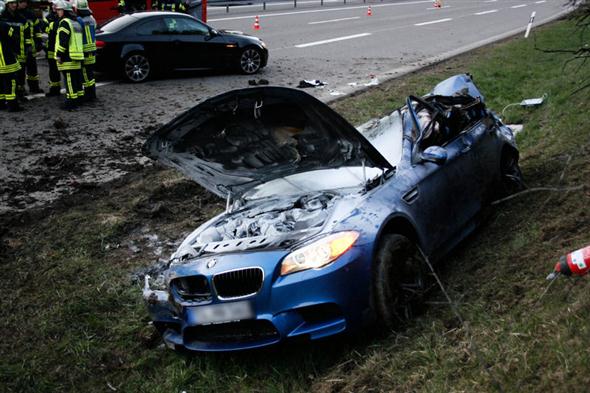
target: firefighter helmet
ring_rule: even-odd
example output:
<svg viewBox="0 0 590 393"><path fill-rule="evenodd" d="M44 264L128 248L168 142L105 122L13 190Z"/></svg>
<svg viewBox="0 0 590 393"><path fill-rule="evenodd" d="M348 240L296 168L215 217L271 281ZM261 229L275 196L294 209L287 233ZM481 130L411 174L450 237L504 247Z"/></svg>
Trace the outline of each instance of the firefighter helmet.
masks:
<svg viewBox="0 0 590 393"><path fill-rule="evenodd" d="M88 0L77 0L76 3L76 8L79 10L83 10L90 11Z"/></svg>
<svg viewBox="0 0 590 393"><path fill-rule="evenodd" d="M13 3L17 3L17 0L6 0L5 3L6 4Z"/></svg>
<svg viewBox="0 0 590 393"><path fill-rule="evenodd" d="M56 9L61 9L65 11L71 11L73 10L72 5L71 3L65 0L58 0L56 3Z"/></svg>

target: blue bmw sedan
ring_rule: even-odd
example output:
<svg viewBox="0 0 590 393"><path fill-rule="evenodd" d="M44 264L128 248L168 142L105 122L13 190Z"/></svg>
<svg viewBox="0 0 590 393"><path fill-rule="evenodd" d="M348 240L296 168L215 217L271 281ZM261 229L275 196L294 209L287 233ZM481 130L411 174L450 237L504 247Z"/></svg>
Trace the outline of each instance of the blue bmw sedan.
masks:
<svg viewBox="0 0 590 393"><path fill-rule="evenodd" d="M326 105L302 91L279 87L261 87L232 91L204 101L161 128L145 143L146 154L184 173L210 191L226 199L226 210L191 233L171 257L167 270L155 280L146 279L143 295L155 326L169 347L201 351L226 351L262 347L295 337L315 339L357 329L372 321L391 328L409 316L428 288L428 268L425 260L439 260L477 227L479 211L494 197L517 190L522 183L513 133L485 106L484 99L469 75L457 75L438 84L426 97L409 96L405 105L383 118L355 128Z"/></svg>

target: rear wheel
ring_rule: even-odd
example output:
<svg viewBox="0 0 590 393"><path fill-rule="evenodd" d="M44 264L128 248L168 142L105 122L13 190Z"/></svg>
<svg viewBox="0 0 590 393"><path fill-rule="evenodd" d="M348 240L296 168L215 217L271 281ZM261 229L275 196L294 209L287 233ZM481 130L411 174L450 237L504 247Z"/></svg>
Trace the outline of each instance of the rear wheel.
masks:
<svg viewBox="0 0 590 393"><path fill-rule="evenodd" d="M403 235L396 234L384 235L376 256L373 278L373 304L379 323L388 328L396 327L411 318L418 312L432 281L432 276L429 272L425 261L416 245Z"/></svg>
<svg viewBox="0 0 590 393"><path fill-rule="evenodd" d="M239 61L239 70L244 74L254 74L258 72L261 68L262 64L262 55L260 50L254 47L248 47L243 50L240 56Z"/></svg>
<svg viewBox="0 0 590 393"><path fill-rule="evenodd" d="M139 83L144 81L148 79L151 74L151 65L149 60L145 54L140 52L135 52L126 56L123 61L123 77L130 82L135 83Z"/></svg>

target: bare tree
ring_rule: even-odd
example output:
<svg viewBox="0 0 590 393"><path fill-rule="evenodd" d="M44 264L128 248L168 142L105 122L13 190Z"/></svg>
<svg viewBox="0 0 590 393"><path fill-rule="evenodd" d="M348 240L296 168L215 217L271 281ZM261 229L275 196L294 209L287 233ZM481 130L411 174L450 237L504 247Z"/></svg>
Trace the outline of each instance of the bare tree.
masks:
<svg viewBox="0 0 590 393"><path fill-rule="evenodd" d="M590 0L568 0L566 5L577 9L570 15L570 19L574 20L579 37L579 43L577 47L566 49L562 48L558 49L542 49L537 47L535 41L535 49L539 50L546 53L567 53L573 55L567 59L563 66L564 71L568 70L571 71L571 66L576 68L572 71L578 73L586 63L590 57L590 41L589 37L590 29ZM572 95L590 87L590 75L586 75L582 80L581 86L571 93Z"/></svg>

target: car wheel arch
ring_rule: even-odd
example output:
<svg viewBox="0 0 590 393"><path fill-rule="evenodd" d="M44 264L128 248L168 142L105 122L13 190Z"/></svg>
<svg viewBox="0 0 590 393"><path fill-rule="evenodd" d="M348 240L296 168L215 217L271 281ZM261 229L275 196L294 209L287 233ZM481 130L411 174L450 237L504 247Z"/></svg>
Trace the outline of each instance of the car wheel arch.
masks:
<svg viewBox="0 0 590 393"><path fill-rule="evenodd" d="M422 249L422 242L417 230L409 218L403 215L394 215L389 217L381 227L377 236L376 246L373 254L376 254L380 241L385 235L392 234L398 234L406 237Z"/></svg>
<svg viewBox="0 0 590 393"><path fill-rule="evenodd" d="M142 44L126 44L122 47L120 55L120 60L122 60L131 53L136 52L146 52L145 48Z"/></svg>

